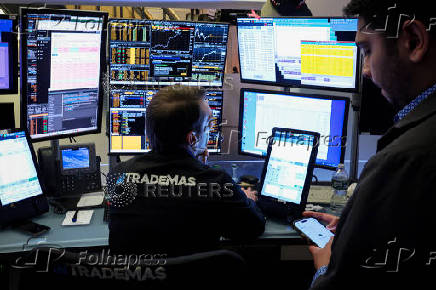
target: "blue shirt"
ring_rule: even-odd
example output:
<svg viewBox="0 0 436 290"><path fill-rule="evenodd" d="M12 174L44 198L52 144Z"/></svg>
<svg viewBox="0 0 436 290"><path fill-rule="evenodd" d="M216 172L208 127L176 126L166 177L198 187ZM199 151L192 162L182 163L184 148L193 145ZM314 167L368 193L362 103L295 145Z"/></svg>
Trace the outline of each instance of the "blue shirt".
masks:
<svg viewBox="0 0 436 290"><path fill-rule="evenodd" d="M395 123L401 120L402 119L409 113L413 110L422 102L435 92L436 92L436 84L431 87L421 94L399 112L397 114L394 118Z"/></svg>
<svg viewBox="0 0 436 290"><path fill-rule="evenodd" d="M321 266L317 271L314 276L310 287L312 287L314 283L317 279L318 277L323 275L327 272L328 268L327 264L326 266Z"/></svg>

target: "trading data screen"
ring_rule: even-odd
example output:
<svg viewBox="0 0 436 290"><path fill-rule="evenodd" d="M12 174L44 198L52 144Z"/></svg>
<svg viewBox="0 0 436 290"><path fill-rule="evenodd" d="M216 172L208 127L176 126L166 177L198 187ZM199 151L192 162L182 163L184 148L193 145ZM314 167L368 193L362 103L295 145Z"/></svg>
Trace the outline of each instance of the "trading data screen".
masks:
<svg viewBox="0 0 436 290"><path fill-rule="evenodd" d="M283 201L300 204L304 186L306 181L311 154L316 141L313 135L304 134L286 133L281 132L275 135L273 139L273 144L267 166L261 193L261 195L276 198Z"/></svg>
<svg viewBox="0 0 436 290"><path fill-rule="evenodd" d="M18 77L14 72L14 65L17 65L13 61L13 56L17 56L13 53L13 49L17 47L13 45L13 42L16 42L16 36L13 32L13 28L14 21L11 19L4 19L0 18L0 93L13 89L14 78Z"/></svg>
<svg viewBox="0 0 436 290"><path fill-rule="evenodd" d="M23 97L27 120L27 125L31 138L36 139L81 133L98 130L101 73L104 35L104 15L97 13L93 16L82 16L62 11L45 14L29 10L22 15L22 29L26 30L22 45L24 62L22 73L25 77Z"/></svg>
<svg viewBox="0 0 436 290"><path fill-rule="evenodd" d="M359 52L355 42L355 37L357 30L357 18L266 18L256 19L239 18L238 23L238 39L242 81L276 84L286 86L306 86L350 90L356 90L358 86Z"/></svg>
<svg viewBox="0 0 436 290"><path fill-rule="evenodd" d="M35 196L42 195L42 190L38 178L37 173L30 149L24 132L15 132L17 133L0 134L0 207L26 199Z"/></svg>
<svg viewBox="0 0 436 290"><path fill-rule="evenodd" d="M274 127L295 129L320 133L321 137L317 155L316 164L320 166L335 167L343 161L345 150L347 123L349 100L344 98L321 96L307 96L291 94L283 94L271 92L248 90L242 90L241 95L241 112L239 128L241 135L239 147L241 153L260 156L266 156L268 142L268 138L272 133Z"/></svg>
<svg viewBox="0 0 436 290"><path fill-rule="evenodd" d="M110 111L110 152L115 154L124 153L128 154L135 153L140 153L150 151L149 141L146 135L145 121L146 119L146 110L147 106L157 92L157 90L119 89L112 89L110 102L111 106ZM220 152L221 148L221 128L223 100L223 92L219 90L211 90L206 92L206 97L212 110L214 118L213 126L210 131L210 136L208 144L208 148L209 152Z"/></svg>
<svg viewBox="0 0 436 290"><path fill-rule="evenodd" d="M109 22L110 81L111 85L152 85L163 86L181 83L186 85L222 87L224 74L228 35L228 24L188 22L155 21L115 19Z"/></svg>
<svg viewBox="0 0 436 290"><path fill-rule="evenodd" d="M153 97L157 92L157 90L119 89L112 89L111 92L110 105L110 153L138 153L150 151L149 144L145 132L146 107Z"/></svg>

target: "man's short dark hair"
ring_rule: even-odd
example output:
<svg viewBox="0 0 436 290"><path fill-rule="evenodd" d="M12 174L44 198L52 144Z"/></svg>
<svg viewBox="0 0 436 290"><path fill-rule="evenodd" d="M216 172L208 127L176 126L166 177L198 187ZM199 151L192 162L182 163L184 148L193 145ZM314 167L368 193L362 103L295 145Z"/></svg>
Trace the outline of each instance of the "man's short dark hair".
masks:
<svg viewBox="0 0 436 290"><path fill-rule="evenodd" d="M390 18L385 33L389 36L396 37L398 30L398 22L402 20L411 19L419 20L428 28L432 27L430 31L434 34L436 30L436 19L432 22L432 18L436 18L436 11L432 9L434 4L433 1L425 0L352 0L344 9L344 14L347 16L357 16L362 17L369 26L370 29L385 29L388 14ZM410 16L409 18L399 16L402 14ZM431 23L435 24L432 26Z"/></svg>
<svg viewBox="0 0 436 290"><path fill-rule="evenodd" d="M201 109L201 102L205 96L205 91L201 88L176 85L178 86L171 86L161 89L153 98L147 107L146 114L146 133L152 149L156 151L169 151L186 144L186 136L190 131L199 132L202 123L205 116Z"/></svg>

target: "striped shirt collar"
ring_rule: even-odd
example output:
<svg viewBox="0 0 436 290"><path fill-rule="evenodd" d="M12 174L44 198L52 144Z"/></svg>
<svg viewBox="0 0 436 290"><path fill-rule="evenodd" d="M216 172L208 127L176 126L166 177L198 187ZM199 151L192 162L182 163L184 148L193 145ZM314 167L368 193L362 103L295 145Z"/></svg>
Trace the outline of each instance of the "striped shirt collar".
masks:
<svg viewBox="0 0 436 290"><path fill-rule="evenodd" d="M435 92L436 92L436 84L429 88L421 94L406 106L400 111L398 112L394 118L394 122L396 123L401 120L408 114L413 110L422 102L428 98L428 96L429 96Z"/></svg>

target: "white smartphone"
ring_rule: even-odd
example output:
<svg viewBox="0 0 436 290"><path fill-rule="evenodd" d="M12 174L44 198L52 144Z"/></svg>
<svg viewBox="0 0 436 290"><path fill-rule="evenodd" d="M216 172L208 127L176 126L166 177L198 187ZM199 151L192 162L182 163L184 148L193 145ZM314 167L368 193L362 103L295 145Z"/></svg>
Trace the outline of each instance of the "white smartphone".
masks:
<svg viewBox="0 0 436 290"><path fill-rule="evenodd" d="M328 242L329 242L330 238L335 235L330 231L323 225L317 220L313 218L304 218L306 219L301 219L294 222L294 227L296 231L305 236L311 241L319 247L323 249Z"/></svg>

